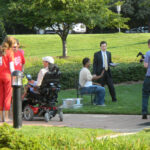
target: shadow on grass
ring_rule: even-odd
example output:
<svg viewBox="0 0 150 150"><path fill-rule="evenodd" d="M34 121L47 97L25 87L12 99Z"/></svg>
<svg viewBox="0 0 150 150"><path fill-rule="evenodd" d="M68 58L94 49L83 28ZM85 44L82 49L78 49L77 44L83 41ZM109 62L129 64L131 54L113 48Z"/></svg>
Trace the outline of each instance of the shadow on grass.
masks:
<svg viewBox="0 0 150 150"><path fill-rule="evenodd" d="M113 47L109 46L108 45L108 49L113 49L116 48L114 49L124 47L126 46L130 46L137 45L147 44L147 42L136 42L138 43L127 44L120 46L111 46ZM83 49L70 49L70 51L93 51L93 49L98 51L99 50L101 49L97 48L89 48L91 49L85 48L81 48Z"/></svg>
<svg viewBox="0 0 150 150"><path fill-rule="evenodd" d="M137 45L147 44L147 42L139 42L137 43L127 44L120 46L107 47L110 49L113 49L116 48L114 49L124 47L126 46L130 46Z"/></svg>

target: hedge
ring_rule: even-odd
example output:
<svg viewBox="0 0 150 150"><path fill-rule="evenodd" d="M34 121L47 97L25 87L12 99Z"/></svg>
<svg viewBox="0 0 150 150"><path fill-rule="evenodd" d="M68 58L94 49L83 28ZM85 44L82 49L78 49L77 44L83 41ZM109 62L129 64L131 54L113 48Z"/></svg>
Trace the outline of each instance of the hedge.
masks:
<svg viewBox="0 0 150 150"><path fill-rule="evenodd" d="M143 64L137 63L131 63L127 64L120 64L116 67L112 67L111 70L113 78L114 83L119 83L129 81L136 81L143 80L145 76L146 70L143 66ZM62 88L62 89L66 89L75 88L77 81L78 83L78 78L80 70L82 67L82 65L78 63L74 63L76 64L64 64L58 65L62 73L60 81ZM25 72L32 75L33 79L36 79L39 71L42 67L43 66L38 65L37 66L29 67L25 69ZM92 67L90 69L92 72Z"/></svg>

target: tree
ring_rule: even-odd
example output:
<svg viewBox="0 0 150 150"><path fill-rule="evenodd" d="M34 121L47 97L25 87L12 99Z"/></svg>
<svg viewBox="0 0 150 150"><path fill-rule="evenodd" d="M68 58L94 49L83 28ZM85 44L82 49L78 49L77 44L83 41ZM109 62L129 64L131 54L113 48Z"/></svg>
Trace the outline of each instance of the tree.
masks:
<svg viewBox="0 0 150 150"><path fill-rule="evenodd" d="M0 46L2 42L7 34L6 33L4 25L4 21L3 18L2 13L4 9L5 8L1 6L4 4L4 1L1 2L0 0ZM2 8L3 8L3 9L2 10Z"/></svg>
<svg viewBox="0 0 150 150"><path fill-rule="evenodd" d="M4 26L2 19L0 19L0 46L1 44L4 39L6 35L6 34Z"/></svg>
<svg viewBox="0 0 150 150"><path fill-rule="evenodd" d="M129 25L132 27L136 27L147 24L149 25L149 32L150 30L150 4L149 0L125 0L124 4L122 6L122 12L124 17L128 17L131 18L129 22Z"/></svg>
<svg viewBox="0 0 150 150"><path fill-rule="evenodd" d="M7 6L8 10L6 14L4 14L6 18L10 18L6 20L11 20L20 23L22 23L27 26L31 28L35 26L40 28L51 27L60 37L62 41L63 49L63 57L67 57L67 37L69 33L69 30L72 29L73 24L79 23L83 23L90 28L92 28L96 26L97 25L101 27L101 28L108 27L118 27L119 23L121 28L128 28L126 27L128 26L124 24L129 20L124 18L123 18L109 9L109 0L25 0L27 1L21 0L12 0Z"/></svg>
<svg viewBox="0 0 150 150"><path fill-rule="evenodd" d="M150 33L150 4L149 0L143 0L139 5L141 9L139 11L139 17L137 17L143 19L141 20L146 20L147 24L148 22L149 30Z"/></svg>

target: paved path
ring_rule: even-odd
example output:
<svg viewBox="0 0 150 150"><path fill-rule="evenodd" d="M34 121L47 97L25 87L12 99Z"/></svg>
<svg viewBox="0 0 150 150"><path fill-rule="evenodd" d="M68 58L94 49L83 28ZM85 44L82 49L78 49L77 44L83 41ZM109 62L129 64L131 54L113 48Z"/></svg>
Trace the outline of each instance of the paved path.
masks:
<svg viewBox="0 0 150 150"><path fill-rule="evenodd" d="M55 117L50 121L48 123L44 121L44 118L36 118L32 121L23 121L23 125L32 125L51 126L65 126L69 127L86 128L95 128L110 129L114 131L121 132L136 132L141 130L145 128L149 128L150 126L150 119L143 120L142 118L141 120L141 115L110 115L92 114L64 114L64 121L62 122L60 122L58 116ZM12 124L12 123L13 122L9 123ZM150 116L148 117L150 118Z"/></svg>

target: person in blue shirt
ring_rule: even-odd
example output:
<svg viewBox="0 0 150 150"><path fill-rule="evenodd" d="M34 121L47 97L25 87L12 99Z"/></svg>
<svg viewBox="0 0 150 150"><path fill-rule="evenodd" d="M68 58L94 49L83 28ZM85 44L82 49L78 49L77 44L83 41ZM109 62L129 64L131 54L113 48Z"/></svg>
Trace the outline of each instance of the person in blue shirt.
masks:
<svg viewBox="0 0 150 150"><path fill-rule="evenodd" d="M143 85L142 94L142 119L147 119L148 109L148 101L150 93L150 50L146 53L144 61L144 67L148 69L147 70ZM150 38L148 41L148 48L150 48Z"/></svg>

